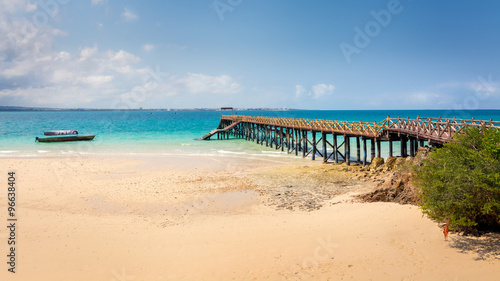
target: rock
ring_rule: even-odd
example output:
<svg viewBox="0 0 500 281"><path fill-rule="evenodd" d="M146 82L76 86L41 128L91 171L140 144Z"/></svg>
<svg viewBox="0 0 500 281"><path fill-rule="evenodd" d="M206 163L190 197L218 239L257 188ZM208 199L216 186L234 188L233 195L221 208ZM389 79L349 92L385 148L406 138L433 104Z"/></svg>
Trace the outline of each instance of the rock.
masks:
<svg viewBox="0 0 500 281"><path fill-rule="evenodd" d="M397 160L397 157L388 157L386 162L385 165L387 169L388 170L392 170L394 167Z"/></svg>
<svg viewBox="0 0 500 281"><path fill-rule="evenodd" d="M405 158L399 157L397 157L393 167L396 168L402 166L404 163L405 165Z"/></svg>
<svg viewBox="0 0 500 281"><path fill-rule="evenodd" d="M429 154L430 150L430 148L426 147L420 147L419 146L418 151L415 157L415 161L416 163L420 163L423 159L426 159L428 154Z"/></svg>
<svg viewBox="0 0 500 281"><path fill-rule="evenodd" d="M384 158L379 157L375 157L372 161L372 163L370 165L370 171L375 171L376 169L384 164Z"/></svg>
<svg viewBox="0 0 500 281"><path fill-rule="evenodd" d="M400 174L396 174L386 180L382 183L378 185L374 190L368 193L357 196L360 199L367 202L396 202L402 204L410 204L417 205L420 201L418 194L417 188L410 183L410 173Z"/></svg>

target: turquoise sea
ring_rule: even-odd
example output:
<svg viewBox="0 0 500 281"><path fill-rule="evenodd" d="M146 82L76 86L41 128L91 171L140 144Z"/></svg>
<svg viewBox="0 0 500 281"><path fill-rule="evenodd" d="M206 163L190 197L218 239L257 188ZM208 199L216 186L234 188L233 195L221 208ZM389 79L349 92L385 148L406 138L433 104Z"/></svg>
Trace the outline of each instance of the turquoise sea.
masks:
<svg viewBox="0 0 500 281"><path fill-rule="evenodd" d="M33 157L59 155L167 155L243 155L259 157L288 157L286 153L282 153L241 139L201 141L195 140L217 127L220 119L220 111L145 111L40 111L0 112L0 157ZM472 117L479 120L492 120L500 121L500 110L450 111L445 110L359 111L325 111L292 110L288 111L240 111L235 112L240 115L286 117L300 118L378 122L389 116L394 117L454 117L468 119ZM78 130L80 134L96 134L96 138L92 141L57 143L35 143L35 138L47 130Z"/></svg>

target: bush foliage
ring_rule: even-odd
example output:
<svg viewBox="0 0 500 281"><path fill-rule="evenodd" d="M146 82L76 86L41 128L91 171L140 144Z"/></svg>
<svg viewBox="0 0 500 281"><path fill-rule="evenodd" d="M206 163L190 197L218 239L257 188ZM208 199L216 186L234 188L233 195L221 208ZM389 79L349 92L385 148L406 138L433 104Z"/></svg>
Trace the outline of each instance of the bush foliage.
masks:
<svg viewBox="0 0 500 281"><path fill-rule="evenodd" d="M416 173L417 185L421 188L422 210L431 217L442 221L446 218L449 218L450 227L458 230L467 232L485 227L498 227L500 223L500 130L470 127L463 130L462 134L456 134L453 141L436 150L432 151Z"/></svg>

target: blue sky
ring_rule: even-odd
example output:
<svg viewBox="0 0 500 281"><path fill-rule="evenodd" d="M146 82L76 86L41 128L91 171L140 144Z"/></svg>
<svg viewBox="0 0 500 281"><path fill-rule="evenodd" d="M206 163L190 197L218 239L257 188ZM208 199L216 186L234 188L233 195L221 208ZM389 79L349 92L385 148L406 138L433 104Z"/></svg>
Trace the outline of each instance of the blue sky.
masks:
<svg viewBox="0 0 500 281"><path fill-rule="evenodd" d="M54 107L112 108L178 108L230 106L239 107L279 107L316 109L500 109L500 1L440 1L402 0L364 1L244 0L136 1L88 0L0 0L2 7L0 14L0 105Z"/></svg>

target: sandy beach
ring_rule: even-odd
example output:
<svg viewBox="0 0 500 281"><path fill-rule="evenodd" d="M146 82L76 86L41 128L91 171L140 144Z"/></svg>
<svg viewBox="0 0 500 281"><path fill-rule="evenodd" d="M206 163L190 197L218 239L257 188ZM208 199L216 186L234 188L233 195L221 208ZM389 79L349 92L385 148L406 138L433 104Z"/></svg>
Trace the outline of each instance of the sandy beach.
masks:
<svg viewBox="0 0 500 281"><path fill-rule="evenodd" d="M497 280L500 275L500 238L492 234L478 238L453 234L445 241L439 224L423 216L418 207L391 203L360 203L352 195L371 190L375 184L369 180L353 178L351 173L341 170L342 166L301 159L291 161L243 160L236 157L55 157L43 158L0 159L2 180L6 184L8 171L16 171L17 197L16 274L8 273L6 263L8 228L1 228L3 265L0 280L271 280ZM0 195L3 221L7 223L7 188Z"/></svg>

